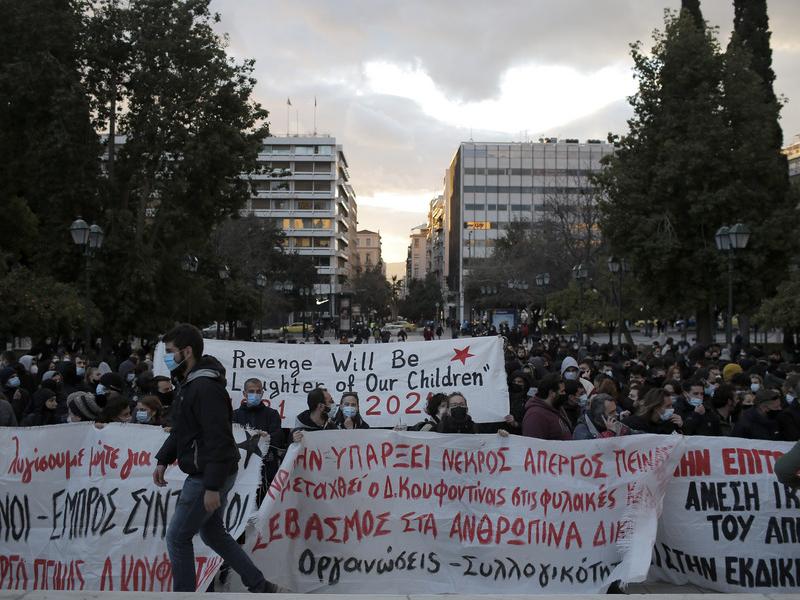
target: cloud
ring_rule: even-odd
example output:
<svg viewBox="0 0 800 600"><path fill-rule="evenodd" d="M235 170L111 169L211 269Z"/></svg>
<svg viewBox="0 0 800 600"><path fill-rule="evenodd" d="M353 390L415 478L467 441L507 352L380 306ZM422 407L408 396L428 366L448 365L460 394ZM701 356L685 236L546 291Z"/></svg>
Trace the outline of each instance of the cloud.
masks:
<svg viewBox="0 0 800 600"><path fill-rule="evenodd" d="M628 44L639 39L649 49L652 30L663 26L663 8L679 9L680 0L506 0L492 3L478 0L282 0L268 3L261 0L212 0L212 8L222 14L217 30L229 34L229 50L237 59L256 58L257 97L269 111L273 134L287 133L286 97L292 97L289 130L307 132L314 130L314 96L318 100L316 131L333 134L345 150L359 203L360 228L380 229L385 237L384 250L394 262L404 260L409 228L424 221L430 196L441 191L444 173L461 141L519 141L525 134L534 139L543 134L561 137L602 138L610 131L623 134L632 111L624 98L633 91ZM769 0L776 91L789 99L781 119L787 141L800 131L800 78L797 73L800 45L796 32L800 17L800 3L795 0ZM706 18L718 27L721 46L728 43L733 15L732 1L707 0L701 4Z"/></svg>

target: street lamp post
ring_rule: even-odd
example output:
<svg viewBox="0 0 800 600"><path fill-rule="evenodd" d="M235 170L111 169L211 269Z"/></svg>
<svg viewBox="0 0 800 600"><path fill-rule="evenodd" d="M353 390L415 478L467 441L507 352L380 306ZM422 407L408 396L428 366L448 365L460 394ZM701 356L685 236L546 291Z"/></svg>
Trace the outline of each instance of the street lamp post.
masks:
<svg viewBox="0 0 800 600"><path fill-rule="evenodd" d="M226 295L226 283L230 276L230 268L224 263L219 269L218 274L223 286L223 305L225 305ZM217 318L217 339L220 339L221 331L219 318ZM223 320L225 315L223 314Z"/></svg>
<svg viewBox="0 0 800 600"><path fill-rule="evenodd" d="M263 334L263 305L264 289L267 284L267 277L262 273L258 273L256 277L256 285L259 289L259 335L257 339L260 341Z"/></svg>
<svg viewBox="0 0 800 600"><path fill-rule="evenodd" d="M187 254L182 259L181 267L184 272L191 273L196 273L199 267L199 260L196 256ZM192 318L192 296L191 289L188 298L188 319L191 324Z"/></svg>
<svg viewBox="0 0 800 600"><path fill-rule="evenodd" d="M542 289L543 293L542 308L542 323L544 323L544 314L546 309L547 295L547 288L550 282L550 276L549 272L544 272L536 275L535 279L535 283L538 288ZM540 326L540 331L544 332L544 328Z"/></svg>
<svg viewBox="0 0 800 600"><path fill-rule="evenodd" d="M95 224L89 226L82 218L78 217L70 226L70 232L73 242L82 249L85 259L85 292L84 339L85 351L88 352L91 347L91 329L89 319L90 289L90 263L96 251L102 247L104 237L104 233L101 227Z"/></svg>
<svg viewBox="0 0 800 600"><path fill-rule="evenodd" d="M583 318L583 290L584 282L588 276L588 271L583 264L579 264L573 267L572 272L573 276L577 282L579 287L579 302L578 333L578 341L579 345L583 346L583 332L582 328L583 324L582 322Z"/></svg>
<svg viewBox="0 0 800 600"><path fill-rule="evenodd" d="M302 321L302 331L303 339L306 339L306 323L307 301L313 292L313 289L309 287L301 287L298 291L302 299L303 310Z"/></svg>
<svg viewBox="0 0 800 600"><path fill-rule="evenodd" d="M733 278L734 256L734 251L744 249L747 245L751 232L747 226L741 223L737 223L731 227L725 226L720 227L715 234L715 240L718 250L727 254L728 264L728 306L726 324L726 342L729 347L732 343L733 290L732 282Z"/></svg>
<svg viewBox="0 0 800 600"><path fill-rule="evenodd" d="M622 333L623 287L623 283L624 273L628 272L629 266L625 258L618 258L614 256L610 256L607 261L609 270L612 274L618 274L618 332L618 346L621 346L622 340Z"/></svg>

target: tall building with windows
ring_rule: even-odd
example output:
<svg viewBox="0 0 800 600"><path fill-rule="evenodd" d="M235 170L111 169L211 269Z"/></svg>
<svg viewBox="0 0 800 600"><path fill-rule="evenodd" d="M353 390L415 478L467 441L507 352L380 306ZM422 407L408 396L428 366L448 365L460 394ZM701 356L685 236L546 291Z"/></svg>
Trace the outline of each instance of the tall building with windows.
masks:
<svg viewBox="0 0 800 600"><path fill-rule="evenodd" d="M343 293L347 280L352 277L356 255L357 207L355 193L351 185L347 161L343 150L334 137L326 136L269 137L265 139L258 157L259 168L256 172L242 175L250 181L252 195L245 210L260 218L270 219L286 234L288 251L312 257L316 267L316 277L313 283L318 314L323 317L337 316L339 294Z"/></svg>
<svg viewBox="0 0 800 600"><path fill-rule="evenodd" d="M427 224L422 224L415 227L411 230L410 241L407 257L405 282L407 288L412 280L421 280L425 278L427 274L427 269L428 251L427 247L428 239L428 231Z"/></svg>
<svg viewBox="0 0 800 600"><path fill-rule="evenodd" d="M553 198L563 201L577 201L591 194L590 176L601 169L601 159L614 151L614 146L594 139L583 143L573 139L563 140L548 138L538 142L506 143L465 142L460 144L445 174L444 209L444 231L446 243L447 281L451 294L449 300L451 315L461 320L465 319L464 281L472 266L492 255L496 241L504 236L509 224L515 221L538 221L548 217L547 208Z"/></svg>
<svg viewBox="0 0 800 600"><path fill-rule="evenodd" d="M441 290L445 293L446 287L445 239L444 226L445 208L443 195L439 195L430 202L428 215L426 249L426 272L435 275L439 284Z"/></svg>
<svg viewBox="0 0 800 600"><path fill-rule="evenodd" d="M356 270L363 270L380 265L383 274L385 275L386 269L382 259L382 246L380 233L367 230L361 230L357 232L356 243Z"/></svg>

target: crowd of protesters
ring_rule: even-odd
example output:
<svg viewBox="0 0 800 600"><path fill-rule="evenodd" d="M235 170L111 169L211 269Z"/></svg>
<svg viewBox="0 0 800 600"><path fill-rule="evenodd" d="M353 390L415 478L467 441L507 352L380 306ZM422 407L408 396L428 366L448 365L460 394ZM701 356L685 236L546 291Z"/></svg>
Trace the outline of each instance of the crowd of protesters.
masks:
<svg viewBox="0 0 800 600"><path fill-rule="evenodd" d="M283 428L279 413L264 403L264 381L255 377L244 382L241 397L231 400L225 387L225 369L215 357L204 355L201 331L190 325L180 325L165 336L165 365L171 376L155 375L152 348L146 345L134 352L122 342L106 360L96 361L64 347L53 348L48 341L20 357L8 350L0 355L0 426L42 426L73 422L136 423L164 428L170 434L156 457L158 464L153 476L156 485L165 485L166 466L175 462L188 474L182 494L206 510L196 520L188 509L172 520L166 542L176 570L175 590L194 590L193 564L189 559L192 537L199 532L242 577L250 591L267 591L273 589L224 530L218 517L235 478L239 454L229 424L243 424L263 446L261 498L276 473L289 442L302 442L305 431L355 431L371 427L361 415L358 392L346 392L337 402L323 384L307 394L307 409L299 414L292 428ZM553 441L584 440L648 433L743 437L747 439L797 441L800 437L800 367L793 358L773 349L766 354L757 347L703 345L670 339L645 345L580 345L559 335L534 339L512 334L504 337L509 414L499 423L474 423L468 408L488 399L445 389L429 394L423 420L413 426L414 430L450 434L496 433L501 436L519 435ZM800 464L800 445L796 461L789 453L783 479L792 481ZM442 335L432 329L429 337Z"/></svg>

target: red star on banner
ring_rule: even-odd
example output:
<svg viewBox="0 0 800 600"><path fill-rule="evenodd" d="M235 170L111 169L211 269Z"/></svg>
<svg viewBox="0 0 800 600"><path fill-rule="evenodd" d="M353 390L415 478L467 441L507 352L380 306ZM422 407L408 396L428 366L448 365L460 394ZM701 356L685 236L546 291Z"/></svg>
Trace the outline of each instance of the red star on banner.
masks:
<svg viewBox="0 0 800 600"><path fill-rule="evenodd" d="M462 362L462 365L465 365L466 359L475 355L469 353L470 345L462 349L454 349L455 355L451 358L451 362L458 360Z"/></svg>

